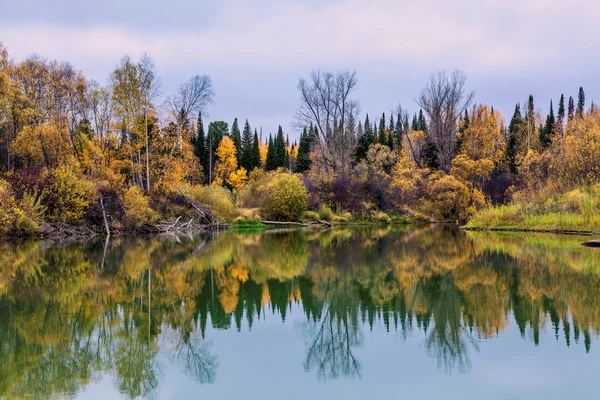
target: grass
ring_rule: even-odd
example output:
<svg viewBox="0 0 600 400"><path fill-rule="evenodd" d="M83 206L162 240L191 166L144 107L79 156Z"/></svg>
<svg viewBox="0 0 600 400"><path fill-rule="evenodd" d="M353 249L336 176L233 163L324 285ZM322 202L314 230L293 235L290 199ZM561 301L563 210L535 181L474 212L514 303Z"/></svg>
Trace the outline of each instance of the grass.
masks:
<svg viewBox="0 0 600 400"><path fill-rule="evenodd" d="M600 233L600 207L598 203L598 197L597 188L581 188L566 193L550 195L542 192L528 201L516 202L512 204L488 208L480 211L464 226L468 229L513 230L549 232Z"/></svg>

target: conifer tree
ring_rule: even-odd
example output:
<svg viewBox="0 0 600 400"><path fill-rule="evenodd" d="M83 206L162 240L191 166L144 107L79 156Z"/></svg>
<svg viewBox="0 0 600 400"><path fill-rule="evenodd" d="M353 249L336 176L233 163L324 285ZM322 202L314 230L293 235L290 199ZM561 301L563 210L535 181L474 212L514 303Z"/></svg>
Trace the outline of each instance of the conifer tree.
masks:
<svg viewBox="0 0 600 400"><path fill-rule="evenodd" d="M275 141L276 155L275 168L281 168L279 167L289 168L289 155L287 151L285 138L284 137L283 131L281 126L279 126L277 135Z"/></svg>
<svg viewBox="0 0 600 400"><path fill-rule="evenodd" d="M417 120L417 115L416 112L413 116L411 127L412 130L415 131L419 130L419 126Z"/></svg>
<svg viewBox="0 0 600 400"><path fill-rule="evenodd" d="M241 149L241 156L239 157L240 161L240 166L245 168L247 171L251 171L255 166L253 160L253 138L250 125L247 119L246 119L240 145Z"/></svg>
<svg viewBox="0 0 600 400"><path fill-rule="evenodd" d="M564 94L561 94L557 115L557 122L560 135L561 134L562 134L564 127L565 108L564 99Z"/></svg>
<svg viewBox="0 0 600 400"><path fill-rule="evenodd" d="M206 140L202 118L201 111L198 116L197 124L196 129L196 134L192 136L191 140L191 144L193 145L195 155L198 159L203 169L203 172L206 178L208 175L208 149L206 144Z"/></svg>
<svg viewBox="0 0 600 400"><path fill-rule="evenodd" d="M571 123L573 119L575 111L575 109L574 100L572 96L569 97L568 105L567 124Z"/></svg>
<svg viewBox="0 0 600 400"><path fill-rule="evenodd" d="M235 118L231 128L231 132L230 136L233 142L237 152L237 156L238 166L241 160L241 135L240 130L238 124L238 120L239 119Z"/></svg>
<svg viewBox="0 0 600 400"><path fill-rule="evenodd" d="M439 169L440 166L438 154L438 150L434 142L428 138L427 138L426 142L421 151L420 157L423 166L427 168L435 169Z"/></svg>
<svg viewBox="0 0 600 400"><path fill-rule="evenodd" d="M266 158L266 163L265 168L267 171L271 171L277 169L276 151L273 139L271 133L269 136L267 155Z"/></svg>
<svg viewBox="0 0 600 400"><path fill-rule="evenodd" d="M582 116L584 112L585 104L585 94L582 86L581 88L580 86L578 96L577 110L577 114L578 116Z"/></svg>
<svg viewBox="0 0 600 400"><path fill-rule="evenodd" d="M296 172L302 173L310 169L311 165L310 154L310 150L312 139L312 126L308 132L305 127L300 137L297 159L296 164Z"/></svg>
<svg viewBox="0 0 600 400"><path fill-rule="evenodd" d="M369 148L373 141L374 136L370 122L368 114L366 114L365 122L364 125L364 132L360 133L363 129L359 124L358 141L355 151L354 161L357 165L361 161L365 159Z"/></svg>
<svg viewBox="0 0 600 400"><path fill-rule="evenodd" d="M394 136L396 143L396 145L398 149L402 149L403 145L403 140L402 136L403 132L402 121L401 115L398 115L394 128Z"/></svg>
<svg viewBox="0 0 600 400"><path fill-rule="evenodd" d="M382 145L386 145L389 143L388 142L386 134L386 130L385 113L383 113L380 122L378 136L378 143Z"/></svg>
<svg viewBox="0 0 600 400"><path fill-rule="evenodd" d="M418 121L418 130L420 130L424 132L427 132L427 123L423 113L423 112L422 108L419 112Z"/></svg>
<svg viewBox="0 0 600 400"><path fill-rule="evenodd" d="M252 169L261 167L260 145L260 143L257 130L255 129L253 141L252 145L251 160Z"/></svg>
<svg viewBox="0 0 600 400"><path fill-rule="evenodd" d="M529 152L531 145L531 139L535 131L536 126L534 106L534 100L533 95L529 95L528 102L527 112L525 116L527 136L527 152Z"/></svg>
<svg viewBox="0 0 600 400"><path fill-rule="evenodd" d="M555 123L556 123L553 108L552 100L551 99L550 107L550 111L546 119L545 125L540 131L540 135L539 140L542 147L547 148L551 144L554 131Z"/></svg>
<svg viewBox="0 0 600 400"><path fill-rule="evenodd" d="M523 136L523 131L525 128L519 105L518 102L508 128L508 135L506 153L506 161L511 171L515 174L517 173L517 157L519 150L521 140Z"/></svg>

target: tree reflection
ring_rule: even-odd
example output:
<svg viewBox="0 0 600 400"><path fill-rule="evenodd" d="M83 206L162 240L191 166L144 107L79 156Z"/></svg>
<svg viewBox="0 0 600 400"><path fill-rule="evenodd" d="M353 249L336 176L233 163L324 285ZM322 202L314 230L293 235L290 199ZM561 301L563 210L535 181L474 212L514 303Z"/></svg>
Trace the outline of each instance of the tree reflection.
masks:
<svg viewBox="0 0 600 400"><path fill-rule="evenodd" d="M465 373L471 369L470 357L481 341L495 338L514 322L524 338L539 346L544 328L568 346L590 351L600 326L600 251L576 247L577 240L536 235L498 235L468 234L444 225L406 229L374 228L335 230L249 233L231 232L204 236L99 240L82 243L55 244L47 242L0 243L0 398L70 396L107 375L112 375L116 386L127 397L152 397L159 393L164 371L171 363L201 385L214 383L219 369L218 354L210 337L218 329L252 330L268 311L287 324L290 312L301 309L305 317L298 330L305 343L304 368L322 379L359 378L363 370L357 352L368 340L376 327L402 339L422 330L425 350L440 370Z"/></svg>

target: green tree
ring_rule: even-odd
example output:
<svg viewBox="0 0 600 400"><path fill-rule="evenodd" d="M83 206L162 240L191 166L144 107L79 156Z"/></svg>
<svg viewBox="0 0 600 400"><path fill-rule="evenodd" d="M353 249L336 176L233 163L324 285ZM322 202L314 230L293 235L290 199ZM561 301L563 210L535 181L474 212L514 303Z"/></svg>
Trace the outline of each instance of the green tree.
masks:
<svg viewBox="0 0 600 400"><path fill-rule="evenodd" d="M578 116L582 116L584 112L585 104L585 94L582 86L579 89L577 107L577 114Z"/></svg>
<svg viewBox="0 0 600 400"><path fill-rule="evenodd" d="M240 164L242 154L241 147L242 144L241 139L241 134L238 123L238 119L236 118L235 118L232 125L231 129L231 133L230 135L235 147L237 152L237 156L238 164Z"/></svg>
<svg viewBox="0 0 600 400"><path fill-rule="evenodd" d="M552 141L552 137L554 133L555 124L556 122L554 114L552 101L551 99L550 106L550 111L546 119L545 125L540 131L540 135L539 140L542 147L546 148L550 145Z"/></svg>
<svg viewBox="0 0 600 400"><path fill-rule="evenodd" d="M567 124L571 123L575 114L575 109L574 100L572 96L569 97L568 105Z"/></svg>
<svg viewBox="0 0 600 400"><path fill-rule="evenodd" d="M300 137L297 159L296 164L296 172L300 173L309 170L311 166L312 162L310 159L310 149L312 142L312 126L310 130L304 129Z"/></svg>
<svg viewBox="0 0 600 400"><path fill-rule="evenodd" d="M277 157L274 143L271 133L269 136L268 146L265 169L268 171L273 171L273 170L277 169Z"/></svg>
<svg viewBox="0 0 600 400"><path fill-rule="evenodd" d="M563 134L562 133L564 128L565 106L564 99L564 94L561 94L557 115L557 121L559 133Z"/></svg>
<svg viewBox="0 0 600 400"><path fill-rule="evenodd" d="M512 173L517 174L517 157L523 135L524 127L524 122L521 113L519 104L517 102L513 116L509 124L508 131L508 136L506 152L506 161Z"/></svg>
<svg viewBox="0 0 600 400"><path fill-rule="evenodd" d="M204 126L202 118L201 112L199 112L197 123L196 132L191 139L191 143L193 146L195 155L198 159L203 169L204 175L208 177L208 150L206 140L206 136L204 130Z"/></svg>
<svg viewBox="0 0 600 400"><path fill-rule="evenodd" d="M242 136L241 141L240 150L239 150L241 154L238 157L240 161L240 166L245 168L247 171L251 171L256 166L253 158L254 146L253 139L253 135L248 120L246 119Z"/></svg>
<svg viewBox="0 0 600 400"><path fill-rule="evenodd" d="M258 134L257 130L255 129L252 146L251 159L251 161L252 169L261 167L260 145Z"/></svg>

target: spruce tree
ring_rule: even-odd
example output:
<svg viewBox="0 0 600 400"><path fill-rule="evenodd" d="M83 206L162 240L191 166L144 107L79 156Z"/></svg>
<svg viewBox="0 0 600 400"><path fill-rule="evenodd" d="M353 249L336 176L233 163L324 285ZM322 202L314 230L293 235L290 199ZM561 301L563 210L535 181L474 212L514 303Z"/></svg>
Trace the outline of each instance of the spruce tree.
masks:
<svg viewBox="0 0 600 400"><path fill-rule="evenodd" d="M395 139L397 149L402 149L403 145L403 141L402 134L403 134L402 121L401 115L398 115L394 128L393 135Z"/></svg>
<svg viewBox="0 0 600 400"><path fill-rule="evenodd" d="M557 121L559 129L561 133L564 127L565 108L564 99L564 94L561 94L557 115Z"/></svg>
<svg viewBox="0 0 600 400"><path fill-rule="evenodd" d="M262 167L261 166L260 145L260 143L257 130L255 129L252 146L251 157L251 165L252 165L251 169L258 168Z"/></svg>
<svg viewBox="0 0 600 400"><path fill-rule="evenodd" d="M297 159L296 164L296 172L301 173L306 171L310 169L311 165L310 155L310 151L312 131L312 126L309 133L305 127L300 137Z"/></svg>
<svg viewBox="0 0 600 400"><path fill-rule="evenodd" d="M572 96L569 97L568 105L567 124L568 124L572 121L574 116L575 110L574 100Z"/></svg>
<svg viewBox="0 0 600 400"><path fill-rule="evenodd" d="M244 168L249 172L254 168L253 154L253 137L249 123L247 119L246 119L242 136L240 148L241 148L241 152L240 161L239 165Z"/></svg>
<svg viewBox="0 0 600 400"><path fill-rule="evenodd" d="M383 113L381 119L380 118L380 123L378 135L378 143L382 145L387 145L388 143L387 137L386 134L386 130L385 113Z"/></svg>
<svg viewBox="0 0 600 400"><path fill-rule="evenodd" d="M365 159L369 148L373 141L374 136L370 122L368 114L367 113L365 120L364 129L359 125L358 140L354 156L354 161L357 165L361 161Z"/></svg>
<svg viewBox="0 0 600 400"><path fill-rule="evenodd" d="M438 150L434 142L427 138L426 142L421 151L420 157L422 165L427 168L435 169L439 169L440 165L438 155Z"/></svg>
<svg viewBox="0 0 600 400"><path fill-rule="evenodd" d="M277 169L277 167L276 162L277 164L276 157L277 157L273 139L271 133L269 136L267 155L266 158L266 164L265 168L267 171L271 171Z"/></svg>
<svg viewBox="0 0 600 400"><path fill-rule="evenodd" d="M585 104L585 94L582 86L581 88L580 86L578 96L577 110L577 114L578 116L582 116L584 112Z"/></svg>
<svg viewBox="0 0 600 400"><path fill-rule="evenodd" d="M239 119L235 118L231 128L231 131L230 136L233 142L237 152L236 156L238 163L239 166L241 162L241 153L242 155L241 146L241 135L240 130L238 124L238 120Z"/></svg>
<svg viewBox="0 0 600 400"><path fill-rule="evenodd" d="M523 136L524 124L520 109L520 105L517 103L514 113L509 125L508 130L507 149L506 147L505 155L506 161L511 171L515 174L517 173L517 166L516 162L521 140Z"/></svg>
<svg viewBox="0 0 600 400"><path fill-rule="evenodd" d="M191 141L192 146L193 144L193 150L195 155L198 159L203 169L203 172L206 178L208 175L208 151L206 143L206 139L204 129L201 112L200 112L198 116L197 124L196 129L196 134L192 136Z"/></svg>
<svg viewBox="0 0 600 400"><path fill-rule="evenodd" d="M289 168L289 155L287 151L285 138L284 137L283 131L281 126L279 126L275 141L276 153L276 163L275 161L276 168L282 167Z"/></svg>
<svg viewBox="0 0 600 400"><path fill-rule="evenodd" d="M419 130L419 126L417 120L417 115L416 112L413 116L411 127L412 130L415 131Z"/></svg>
<svg viewBox="0 0 600 400"><path fill-rule="evenodd" d="M540 131L540 135L539 140L542 147L547 148L551 144L554 131L555 124L556 122L554 114L552 101L551 99L550 106L550 111L546 119L545 125Z"/></svg>
<svg viewBox="0 0 600 400"><path fill-rule="evenodd" d="M427 123L423 113L423 112L422 108L419 112L418 123L418 130L420 130L424 132L427 132Z"/></svg>

